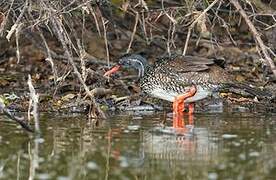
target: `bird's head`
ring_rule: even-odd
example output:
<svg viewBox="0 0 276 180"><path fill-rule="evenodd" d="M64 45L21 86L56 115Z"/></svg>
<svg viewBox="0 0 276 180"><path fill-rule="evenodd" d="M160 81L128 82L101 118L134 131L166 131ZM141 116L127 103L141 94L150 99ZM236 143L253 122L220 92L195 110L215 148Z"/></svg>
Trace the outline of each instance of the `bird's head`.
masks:
<svg viewBox="0 0 276 180"><path fill-rule="evenodd" d="M108 70L104 75L104 76L108 76L116 72L121 68L133 68L137 70L138 70L138 74L139 78L143 76L144 76L145 70L145 69L148 64L147 60L142 56L138 54L128 54L123 56L122 56L119 60L117 64Z"/></svg>

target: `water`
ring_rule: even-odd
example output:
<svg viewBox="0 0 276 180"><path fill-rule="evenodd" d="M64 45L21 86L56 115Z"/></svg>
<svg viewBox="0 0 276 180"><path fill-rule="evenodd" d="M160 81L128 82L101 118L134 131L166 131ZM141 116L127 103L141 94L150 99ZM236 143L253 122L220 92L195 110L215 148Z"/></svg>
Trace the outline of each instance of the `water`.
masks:
<svg viewBox="0 0 276 180"><path fill-rule="evenodd" d="M185 116L186 129L173 130L171 118L164 114L156 114L141 116L114 116L103 122L97 127L87 120L85 116L67 117L56 115L42 115L41 122L42 136L38 138L27 133L5 117L0 115L0 179L56 179L60 180L75 179L163 179L276 179L276 130L276 117L272 114L237 113L231 114L221 113L219 114L196 114L193 119L195 124L189 125Z"/></svg>

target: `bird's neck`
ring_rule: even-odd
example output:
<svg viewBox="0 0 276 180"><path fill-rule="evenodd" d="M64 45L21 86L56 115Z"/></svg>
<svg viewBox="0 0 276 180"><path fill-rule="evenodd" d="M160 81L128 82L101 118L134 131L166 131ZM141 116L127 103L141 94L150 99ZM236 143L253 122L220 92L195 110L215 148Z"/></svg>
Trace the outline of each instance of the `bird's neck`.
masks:
<svg viewBox="0 0 276 180"><path fill-rule="evenodd" d="M140 68L137 68L138 72L138 77L139 79L143 77L144 76L146 71L147 65L142 64L138 67Z"/></svg>
<svg viewBox="0 0 276 180"><path fill-rule="evenodd" d="M148 65L147 61L141 61L137 60L136 63L135 68L138 72L138 79L142 78L145 74L147 72L148 68L149 65Z"/></svg>

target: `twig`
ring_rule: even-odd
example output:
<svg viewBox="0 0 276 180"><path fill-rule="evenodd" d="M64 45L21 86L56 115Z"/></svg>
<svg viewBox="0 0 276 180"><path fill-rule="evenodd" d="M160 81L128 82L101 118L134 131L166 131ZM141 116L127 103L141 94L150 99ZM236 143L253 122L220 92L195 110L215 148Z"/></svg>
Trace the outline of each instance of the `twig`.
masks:
<svg viewBox="0 0 276 180"><path fill-rule="evenodd" d="M88 64L93 64L104 65L108 65L106 61L97 59L97 58L91 55L86 52L85 53L85 60L86 60ZM68 60L66 56L62 55L52 54L53 59L59 59L63 61L65 63L69 62L66 60ZM73 60L77 62L80 62L80 58L78 57L72 57ZM111 66L116 64L112 62L111 62L108 64Z"/></svg>
<svg viewBox="0 0 276 180"><path fill-rule="evenodd" d="M21 19L22 19L26 9L27 9L28 5L28 1L26 1L24 5L23 9L22 9L20 14L16 21L8 32L7 36L6 34L6 38L9 42L10 40L10 39L13 33L20 27L22 23L21 24Z"/></svg>
<svg viewBox="0 0 276 180"><path fill-rule="evenodd" d="M175 49L176 48L174 40L174 36L176 27L176 20L172 21L171 19L173 19L173 17L172 12L170 16L172 18L168 18L170 19L169 28L167 32L168 33L167 44L166 42L167 46L167 51L170 57L171 53L171 47L172 45Z"/></svg>
<svg viewBox="0 0 276 180"><path fill-rule="evenodd" d="M107 30L106 25L107 25L109 21L107 19L106 22L102 15L101 14L102 25L103 25L104 40L106 49L106 53L107 61L108 66L110 66L110 59L109 50L107 36Z"/></svg>
<svg viewBox="0 0 276 180"><path fill-rule="evenodd" d="M17 31L15 33L16 45L16 49L17 63L21 62L20 61L20 55L19 44L19 40L20 32L22 27L22 23L19 23L19 24L15 31Z"/></svg>
<svg viewBox="0 0 276 180"><path fill-rule="evenodd" d="M266 46L260 36L260 35L255 27L249 18L246 13L242 8L240 4L237 0L230 0L230 1L235 7L240 14L244 19L249 28L249 29L251 32L261 51L267 64L269 65L275 77L276 77L276 67L271 57L270 56Z"/></svg>
<svg viewBox="0 0 276 180"><path fill-rule="evenodd" d="M143 11L141 14L142 17L141 18L142 22L142 26L144 34L146 40L146 44L150 43L149 42L148 34L146 28L145 18L145 14Z"/></svg>
<svg viewBox="0 0 276 180"><path fill-rule="evenodd" d="M96 26L96 27L99 37L101 37L101 34L98 20L95 12L93 8L89 3L88 5L87 5L90 11L93 16Z"/></svg>
<svg viewBox="0 0 276 180"><path fill-rule="evenodd" d="M61 22L56 18L52 18L54 19L51 21L55 30L64 50L69 62L73 68L73 70L75 74L79 80L82 85L83 85L84 89L90 98L93 105L93 106L100 115L102 118L106 118L105 114L104 113L100 108L95 100L94 95L92 94L87 86L84 81L73 59L72 55L69 50L67 37L64 35L67 35L63 32L66 31L63 27Z"/></svg>
<svg viewBox="0 0 276 180"><path fill-rule="evenodd" d="M147 3L143 0L139 0L139 4L140 2L142 4L142 8L143 6L146 10L147 12L149 9Z"/></svg>
<svg viewBox="0 0 276 180"><path fill-rule="evenodd" d="M7 12L5 17L4 15L5 14L1 12L1 14L3 18L3 20L0 25L0 36L3 36L5 27L7 23L9 15L12 9L14 2L14 0L13 0L10 5L10 7Z"/></svg>
<svg viewBox="0 0 276 180"><path fill-rule="evenodd" d="M164 6L164 0L162 0L161 3L162 8L164 13L169 19L169 20L175 24L177 24L177 21L171 16L167 13L168 12L163 9L165 9Z"/></svg>
<svg viewBox="0 0 276 180"><path fill-rule="evenodd" d="M1 102L1 98L0 101L0 113L2 110L3 114L4 114L9 118L12 120L13 120L19 124L21 125L21 127L30 132L34 132L33 130L28 124L26 120L23 119L25 118L15 116L5 107L4 103Z"/></svg>
<svg viewBox="0 0 276 180"><path fill-rule="evenodd" d="M272 28L276 27L276 23L264 29L266 31Z"/></svg>
<svg viewBox="0 0 276 180"><path fill-rule="evenodd" d="M45 52L43 53L47 54L47 58L45 60L49 62L51 66L52 71L54 78L55 85L57 82L57 77L58 77L56 68L52 58L51 53L52 52L49 47L47 42L43 34L43 33L39 27L38 29L40 33L39 34L44 44L44 47L45 47L47 52ZM46 50L43 48L44 52Z"/></svg>
<svg viewBox="0 0 276 180"><path fill-rule="evenodd" d="M135 23L131 37L130 44L129 42L128 48L126 52L127 53L131 52L130 51L131 46L133 42L135 34L136 34L137 27L139 18L139 13L135 11L136 16L135 17Z"/></svg>
<svg viewBox="0 0 276 180"><path fill-rule="evenodd" d="M220 0L214 0L201 14L197 17L189 27L188 29L188 33L186 39L186 40L183 51L182 55L185 55L188 47L188 43L190 38L191 32L194 27L201 18L219 1Z"/></svg>

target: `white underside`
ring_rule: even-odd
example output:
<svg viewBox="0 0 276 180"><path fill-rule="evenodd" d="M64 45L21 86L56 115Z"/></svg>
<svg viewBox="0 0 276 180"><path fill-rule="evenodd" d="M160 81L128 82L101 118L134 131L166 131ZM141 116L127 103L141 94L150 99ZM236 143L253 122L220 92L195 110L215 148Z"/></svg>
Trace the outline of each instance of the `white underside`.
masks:
<svg viewBox="0 0 276 180"><path fill-rule="evenodd" d="M152 91L151 95L157 98L172 102L174 101L177 96L182 95L174 92L168 92L164 90L161 88L156 88ZM207 90L202 88L201 86L197 86L197 91L195 95L191 97L186 99L185 101L186 103L190 103L201 100L211 95L211 92ZM184 91L183 94L185 93Z"/></svg>

